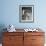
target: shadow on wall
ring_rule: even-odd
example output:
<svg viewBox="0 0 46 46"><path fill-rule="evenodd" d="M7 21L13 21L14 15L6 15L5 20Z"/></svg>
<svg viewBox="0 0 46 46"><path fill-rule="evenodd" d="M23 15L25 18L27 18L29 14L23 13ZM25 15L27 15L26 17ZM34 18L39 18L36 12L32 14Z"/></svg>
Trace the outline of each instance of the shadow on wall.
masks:
<svg viewBox="0 0 46 46"><path fill-rule="evenodd" d="M0 43L2 43L2 40L3 32L7 31L3 29L6 28L4 24L0 24Z"/></svg>

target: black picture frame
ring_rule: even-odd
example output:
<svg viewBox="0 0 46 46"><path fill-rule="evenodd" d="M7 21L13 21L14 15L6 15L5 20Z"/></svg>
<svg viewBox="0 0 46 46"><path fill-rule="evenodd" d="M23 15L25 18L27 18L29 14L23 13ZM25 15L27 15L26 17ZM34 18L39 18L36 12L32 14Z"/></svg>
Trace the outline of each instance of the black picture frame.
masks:
<svg viewBox="0 0 46 46"><path fill-rule="evenodd" d="M19 22L26 23L30 23L34 22L34 5L20 5L19 8Z"/></svg>

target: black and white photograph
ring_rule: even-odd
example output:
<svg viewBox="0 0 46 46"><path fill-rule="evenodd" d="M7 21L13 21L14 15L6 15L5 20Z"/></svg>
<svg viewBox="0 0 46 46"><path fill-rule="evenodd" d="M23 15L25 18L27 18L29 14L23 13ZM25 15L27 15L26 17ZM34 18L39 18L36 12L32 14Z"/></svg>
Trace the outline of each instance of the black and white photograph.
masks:
<svg viewBox="0 0 46 46"><path fill-rule="evenodd" d="M20 5L19 9L20 7L20 12L19 10L20 14L19 12L20 15L19 20L20 18L20 22L33 22L34 20L34 5Z"/></svg>

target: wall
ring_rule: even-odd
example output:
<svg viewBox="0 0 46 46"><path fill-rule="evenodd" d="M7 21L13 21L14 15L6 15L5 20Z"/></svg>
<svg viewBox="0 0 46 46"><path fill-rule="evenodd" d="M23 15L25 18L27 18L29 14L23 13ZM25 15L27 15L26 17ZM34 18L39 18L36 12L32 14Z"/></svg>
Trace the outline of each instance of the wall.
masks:
<svg viewBox="0 0 46 46"><path fill-rule="evenodd" d="M46 7L45 3L46 5L46 0L0 0L0 32L2 28L3 26L3 28L9 26L7 25L12 24L17 28L30 28L28 27L32 28L30 27L35 28L37 27L42 28L46 33ZM34 23L20 23L19 20L19 5L34 5Z"/></svg>
<svg viewBox="0 0 46 46"><path fill-rule="evenodd" d="M43 20L46 20L46 12L45 14L46 10L46 5L45 7L46 1L42 0L43 1L39 0L1 0L1 9L0 22L0 26L2 24L6 26L10 24L12 24L17 28L24 28L35 27L39 27L40 26L46 28L46 22ZM34 5L34 23L20 23L19 20L19 5Z"/></svg>

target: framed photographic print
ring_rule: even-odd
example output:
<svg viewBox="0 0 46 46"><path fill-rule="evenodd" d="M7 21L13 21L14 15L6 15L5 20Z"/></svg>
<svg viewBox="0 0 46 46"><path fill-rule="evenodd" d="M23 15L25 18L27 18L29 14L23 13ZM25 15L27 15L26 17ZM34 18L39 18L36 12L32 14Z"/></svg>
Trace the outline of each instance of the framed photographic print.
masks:
<svg viewBox="0 0 46 46"><path fill-rule="evenodd" d="M19 8L19 21L22 22L26 23L33 22L34 22L34 5L20 5Z"/></svg>

